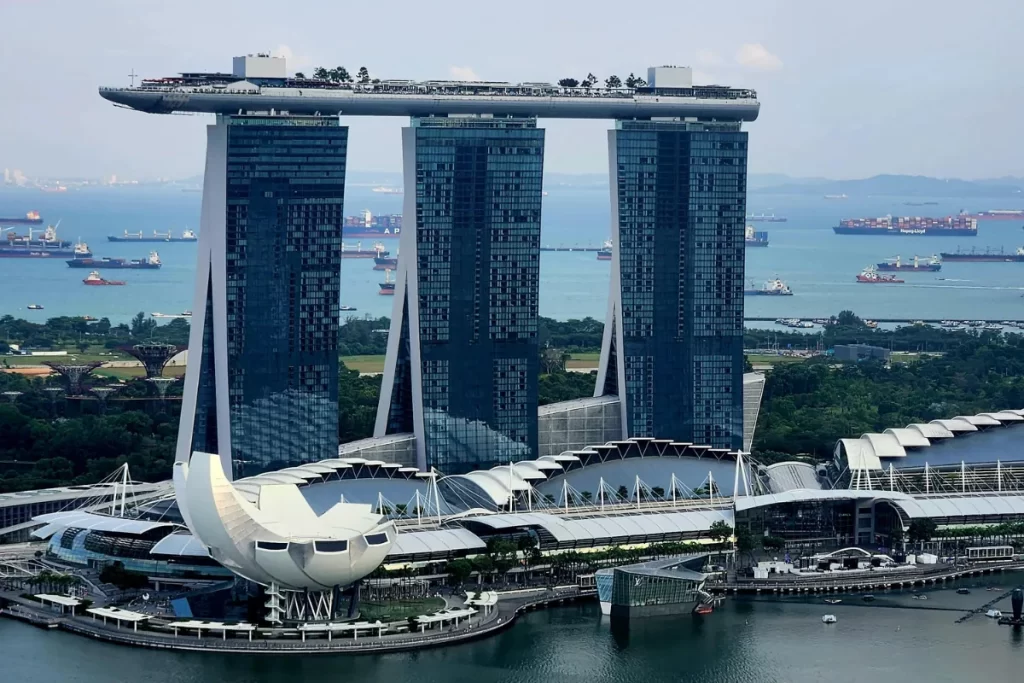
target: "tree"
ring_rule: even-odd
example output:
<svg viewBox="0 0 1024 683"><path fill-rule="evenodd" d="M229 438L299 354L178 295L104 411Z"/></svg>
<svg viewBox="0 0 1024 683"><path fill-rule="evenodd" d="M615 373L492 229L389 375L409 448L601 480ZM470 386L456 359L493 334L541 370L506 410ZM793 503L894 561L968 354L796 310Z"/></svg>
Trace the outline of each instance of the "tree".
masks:
<svg viewBox="0 0 1024 683"><path fill-rule="evenodd" d="M765 550L774 551L782 550L786 544L785 539L778 537L767 536L762 538L762 546Z"/></svg>
<svg viewBox="0 0 1024 683"><path fill-rule="evenodd" d="M316 67L313 72L313 78L319 80L330 80L330 72L323 67Z"/></svg>
<svg viewBox="0 0 1024 683"><path fill-rule="evenodd" d="M648 86L646 80L640 77L636 77L635 82L635 87L639 88Z"/></svg>
<svg viewBox="0 0 1024 683"><path fill-rule="evenodd" d="M665 494L665 488L658 486L654 486L651 490L654 497L658 499L663 499Z"/></svg>
<svg viewBox="0 0 1024 683"><path fill-rule="evenodd" d="M890 547L894 549L902 543L905 539L905 532L901 523L897 518L890 530L889 537L889 541Z"/></svg>
<svg viewBox="0 0 1024 683"><path fill-rule="evenodd" d="M741 555L747 555L749 560L752 562L752 554L755 547L754 543L754 539L750 531L745 527L740 527L736 529L735 542L735 547L737 552Z"/></svg>
<svg viewBox="0 0 1024 683"><path fill-rule="evenodd" d="M469 560L463 558L454 560L447 564L447 570L450 580L453 585L458 585L463 584L473 571L473 566Z"/></svg>
<svg viewBox="0 0 1024 683"><path fill-rule="evenodd" d="M578 80L571 78L563 78L557 82L559 86L566 88L574 88L579 86L580 84Z"/></svg>
<svg viewBox="0 0 1024 683"><path fill-rule="evenodd" d="M593 497L593 493L589 491L583 491L581 494L583 499L589 504L592 501Z"/></svg>
<svg viewBox="0 0 1024 683"><path fill-rule="evenodd" d="M370 78L369 73L367 67L363 66L359 68L357 77L360 84L366 84L370 82Z"/></svg>
<svg viewBox="0 0 1024 683"><path fill-rule="evenodd" d="M581 87L588 89L594 86L597 80L593 73L588 73L587 77L580 83Z"/></svg>
<svg viewBox="0 0 1024 683"><path fill-rule="evenodd" d="M616 75L612 75L605 80L606 87L610 89L622 87L622 82L620 78Z"/></svg>
<svg viewBox="0 0 1024 683"><path fill-rule="evenodd" d="M296 78L294 79L306 79L306 75L302 72L296 72L294 77Z"/></svg>
<svg viewBox="0 0 1024 683"><path fill-rule="evenodd" d="M617 494L620 498L624 499L628 499L629 495L628 488L624 485L620 485L617 490Z"/></svg>
<svg viewBox="0 0 1024 683"><path fill-rule="evenodd" d="M637 77L631 72L624 82L627 88L636 88Z"/></svg>
<svg viewBox="0 0 1024 683"><path fill-rule="evenodd" d="M708 535L711 539L721 543L729 539L733 534L733 529L725 520L717 520L711 524L708 533Z"/></svg>
<svg viewBox="0 0 1024 683"><path fill-rule="evenodd" d="M915 519L911 521L908 531L908 537L911 543L925 543L931 540L935 534L937 528L937 524L933 519L927 518Z"/></svg>

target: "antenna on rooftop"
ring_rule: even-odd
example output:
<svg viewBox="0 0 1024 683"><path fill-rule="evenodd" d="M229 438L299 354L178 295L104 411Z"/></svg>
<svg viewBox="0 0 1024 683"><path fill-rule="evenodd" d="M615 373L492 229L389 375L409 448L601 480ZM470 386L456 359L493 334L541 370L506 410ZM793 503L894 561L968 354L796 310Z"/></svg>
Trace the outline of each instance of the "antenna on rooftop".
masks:
<svg viewBox="0 0 1024 683"><path fill-rule="evenodd" d="M135 73L133 68L132 70L129 75L129 76L131 80L131 86L134 87L134 81L137 76L138 78L138 74Z"/></svg>

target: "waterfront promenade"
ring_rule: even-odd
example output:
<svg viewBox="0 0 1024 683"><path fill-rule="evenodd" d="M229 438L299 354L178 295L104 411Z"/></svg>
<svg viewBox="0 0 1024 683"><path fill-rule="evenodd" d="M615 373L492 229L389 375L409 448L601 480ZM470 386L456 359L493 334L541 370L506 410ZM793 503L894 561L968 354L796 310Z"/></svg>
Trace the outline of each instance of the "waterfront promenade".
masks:
<svg viewBox="0 0 1024 683"><path fill-rule="evenodd" d="M528 610L594 598L594 592L567 586L551 589L523 590L500 594L496 608L453 626L421 632L387 633L381 636L345 637L308 636L303 640L299 629L273 629L257 628L251 641L245 633L228 635L213 628L205 635L173 634L170 621L153 619L146 627L138 630L85 616L60 615L35 602L8 594L6 598L9 604L0 611L0 615L24 621L43 628L54 628L108 642L155 649L229 653L364 654L405 651L453 644L490 636L513 625L520 614Z"/></svg>

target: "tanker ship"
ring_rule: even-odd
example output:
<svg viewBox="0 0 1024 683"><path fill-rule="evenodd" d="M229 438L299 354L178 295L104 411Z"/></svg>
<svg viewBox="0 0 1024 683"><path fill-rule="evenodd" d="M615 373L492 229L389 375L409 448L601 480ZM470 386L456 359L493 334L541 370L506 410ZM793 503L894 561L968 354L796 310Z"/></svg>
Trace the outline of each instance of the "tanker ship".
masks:
<svg viewBox="0 0 1024 683"><path fill-rule="evenodd" d="M922 261L918 256L914 256L912 262L902 262L900 256L897 256L892 259L875 264L878 271L897 272L902 272L906 271L915 272L937 272L941 270L941 261L936 255Z"/></svg>
<svg viewBox="0 0 1024 683"><path fill-rule="evenodd" d="M128 233L126 230L122 236L117 236L111 235L107 237L108 241L113 242L142 242L146 243L167 242L196 242L198 238L192 230L185 229L180 237L175 237L170 230L166 233L153 232L152 236L144 236L142 232L134 233Z"/></svg>
<svg viewBox="0 0 1024 683"><path fill-rule="evenodd" d="M385 281L379 285L379 295L394 295L396 284L391 278L391 270L385 270Z"/></svg>
<svg viewBox="0 0 1024 683"><path fill-rule="evenodd" d="M769 244L768 232L764 231L755 231L753 226L747 225L745 229L745 247L767 247Z"/></svg>
<svg viewBox="0 0 1024 683"><path fill-rule="evenodd" d="M1002 247L998 250L987 249L984 251L977 251L973 248L969 251L961 251L958 247L957 251L952 253L942 252L941 256L944 261L975 262L1024 262L1024 246L1017 249L1015 253L1004 253Z"/></svg>
<svg viewBox="0 0 1024 683"><path fill-rule="evenodd" d="M943 218L901 217L859 218L842 220L838 225L833 227L834 233L842 235L870 235L913 236L917 235L938 236L977 236L977 219L962 215L952 217L948 216Z"/></svg>
<svg viewBox="0 0 1024 683"><path fill-rule="evenodd" d="M12 218L6 217L0 218L0 225L39 225L43 222L40 214L36 211L29 211L22 217Z"/></svg>
<svg viewBox="0 0 1024 683"><path fill-rule="evenodd" d="M776 223L787 222L788 218L771 214L766 214L763 213L759 214L746 215L746 222L767 222Z"/></svg>
<svg viewBox="0 0 1024 683"><path fill-rule="evenodd" d="M105 257L101 259L87 258L80 258L72 259L67 261L68 266L74 268L88 268L93 269L97 268L112 269L159 269L163 266L156 251L150 253L149 257L145 259L135 259L129 260L121 258L115 258Z"/></svg>
<svg viewBox="0 0 1024 683"><path fill-rule="evenodd" d="M372 249L363 249L361 242L357 243L354 249L347 245L343 241L341 249L341 258L345 259L350 258L375 258L388 257L391 253L383 248L383 244L377 242Z"/></svg>
<svg viewBox="0 0 1024 683"><path fill-rule="evenodd" d="M981 211L974 213L962 214L977 220L1011 220L1024 222L1024 210L993 210Z"/></svg>

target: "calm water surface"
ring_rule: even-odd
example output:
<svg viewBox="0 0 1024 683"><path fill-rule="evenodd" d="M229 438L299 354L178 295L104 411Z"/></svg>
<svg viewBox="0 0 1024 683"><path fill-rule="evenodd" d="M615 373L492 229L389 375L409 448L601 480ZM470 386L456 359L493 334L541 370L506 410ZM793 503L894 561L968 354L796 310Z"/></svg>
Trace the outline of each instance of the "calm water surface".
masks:
<svg viewBox="0 0 1024 683"><path fill-rule="evenodd" d="M865 197L833 202L817 196L775 196L750 193L749 210L788 216L788 223L756 223L756 228L770 232L770 246L747 251L747 280L757 286L778 275L796 292L793 297L747 297L746 314L751 317L826 317L848 308L867 318L1024 319L1024 264L947 263L941 273L906 274L904 285L868 285L855 283L855 276L866 266L900 254L906 260L961 248L1001 247L1011 252L1024 243L1023 227L1014 221L981 222L977 238L938 237L838 236L830 228L843 217L895 215L946 215L967 210L1024 208L1018 204L982 199L936 199L938 206L906 207L900 197ZM61 220L60 233L65 239L83 238L97 256L141 258L156 247L165 265L160 271L110 271L129 284L124 287L89 288L80 283L86 271L69 269L60 258L45 263L26 259L0 259L0 313L41 320L54 315L91 315L125 322L138 311L175 313L192 308L196 249L194 244L115 244L106 242L106 235L198 228L201 195L169 188L130 189L95 189L49 194L33 191L0 191L0 215L19 215L37 208L48 222ZM593 253L542 253L540 314L558 319L588 316L605 318L611 263L597 261ZM611 234L608 189L553 187L543 201L543 245L599 245ZM345 260L342 269L342 304L358 307L358 315L391 316L394 298L377 295L383 273L373 271L371 260ZM367 207L376 213L401 213L401 196L373 193L368 187L354 186L346 189L346 213L354 214ZM45 306L45 311L28 311L25 307L33 302ZM386 240L386 247L395 252L398 240ZM363 240L363 248L371 247L373 240Z"/></svg>
<svg viewBox="0 0 1024 683"><path fill-rule="evenodd" d="M386 656L267 657L154 652L108 645L63 633L46 631L0 619L0 650L4 657L4 681L94 683L112 681L186 683L283 683L336 680L371 683L471 681L477 683L615 682L620 683L713 683L933 681L982 681L986 683L1020 681L1024 675L1024 634L978 614L963 624L953 623L962 613L951 610L976 608L1002 594L983 590L983 586L997 584L1007 589L1024 578L1020 573L996 580L970 582L972 595L958 595L951 589L932 591L928 603L912 600L909 593L882 593L870 607L847 595L843 605L826 605L817 600L730 600L708 619L683 616L635 621L627 633L614 632L593 603L531 613L497 637L454 647ZM826 611L837 615L838 624L824 625L819 619ZM995 606L1009 612L1009 598Z"/></svg>

